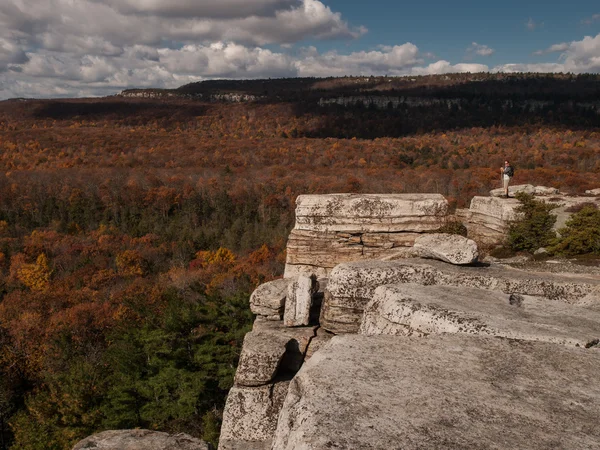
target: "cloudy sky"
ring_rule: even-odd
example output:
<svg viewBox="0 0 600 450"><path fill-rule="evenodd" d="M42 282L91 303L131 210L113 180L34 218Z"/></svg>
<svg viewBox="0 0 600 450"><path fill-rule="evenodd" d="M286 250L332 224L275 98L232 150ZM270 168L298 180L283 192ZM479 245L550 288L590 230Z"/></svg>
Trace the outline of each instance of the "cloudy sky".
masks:
<svg viewBox="0 0 600 450"><path fill-rule="evenodd" d="M600 7L597 1L504 0L493 5L481 0L432 0L426 1L366 0L0 0L0 98L31 97L100 96L135 87L174 88L193 81L218 78L260 78L267 77L424 74L472 71L600 72Z"/></svg>

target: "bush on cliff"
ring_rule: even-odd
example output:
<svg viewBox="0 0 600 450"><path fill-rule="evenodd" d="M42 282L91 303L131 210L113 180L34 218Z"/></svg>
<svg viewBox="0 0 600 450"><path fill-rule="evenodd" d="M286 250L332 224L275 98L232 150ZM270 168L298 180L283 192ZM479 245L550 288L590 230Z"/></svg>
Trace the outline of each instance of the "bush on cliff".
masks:
<svg viewBox="0 0 600 450"><path fill-rule="evenodd" d="M568 220L565 227L559 230L559 237L555 240L553 245L548 249L551 253L568 256L587 254L593 254L600 255L600 210L594 205L588 205L577 212Z"/></svg>
<svg viewBox="0 0 600 450"><path fill-rule="evenodd" d="M532 252L540 248L548 246L555 238L555 233L552 229L556 221L556 216L550 213L557 205L542 202L534 199L533 195L524 193L517 193L516 198L521 202L520 206L516 208L516 212L519 214L520 218L512 222L509 227L509 234L508 239L510 248L515 251L525 251Z"/></svg>

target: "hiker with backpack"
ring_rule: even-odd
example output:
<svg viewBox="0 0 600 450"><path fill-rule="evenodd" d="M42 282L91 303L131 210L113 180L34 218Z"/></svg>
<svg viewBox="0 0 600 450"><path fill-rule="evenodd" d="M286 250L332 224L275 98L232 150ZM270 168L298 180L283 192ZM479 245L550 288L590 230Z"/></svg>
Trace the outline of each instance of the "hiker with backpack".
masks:
<svg viewBox="0 0 600 450"><path fill-rule="evenodd" d="M508 160L506 160L503 167L500 168L501 172L501 176L505 193L506 198L508 198L508 192L509 194L508 188L510 181L514 175L514 170L512 166L510 164Z"/></svg>

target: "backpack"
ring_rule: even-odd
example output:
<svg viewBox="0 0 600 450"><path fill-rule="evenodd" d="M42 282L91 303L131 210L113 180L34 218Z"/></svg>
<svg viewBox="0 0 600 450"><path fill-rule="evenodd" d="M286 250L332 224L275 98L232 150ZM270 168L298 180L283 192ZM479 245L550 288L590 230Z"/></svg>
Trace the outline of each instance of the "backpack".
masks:
<svg viewBox="0 0 600 450"><path fill-rule="evenodd" d="M513 167L509 165L509 167L505 169L505 174L509 176L511 179L514 175L514 169Z"/></svg>

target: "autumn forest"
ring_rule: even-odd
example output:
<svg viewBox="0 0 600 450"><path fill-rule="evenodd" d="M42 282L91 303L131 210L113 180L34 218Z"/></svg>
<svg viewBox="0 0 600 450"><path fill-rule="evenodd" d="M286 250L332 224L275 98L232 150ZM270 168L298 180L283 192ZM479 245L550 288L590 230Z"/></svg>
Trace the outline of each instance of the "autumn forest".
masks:
<svg viewBox="0 0 600 450"><path fill-rule="evenodd" d="M231 385L242 341L253 320L247 303L251 292L259 283L282 276L287 235L293 225L295 197L304 193L357 192L383 193L432 192L444 194L454 207L465 207L474 195L482 195L499 186L498 169L506 158L515 166L515 182L557 187L568 194L600 187L600 76L494 75L484 74L406 79L365 78L277 80L254 82L218 82L187 86L173 92L151 91L100 99L12 100L0 102L0 449L67 450L79 439L100 430L139 427L164 431L185 432L216 444L225 397ZM242 101L231 101L230 95L247 95Z"/></svg>

